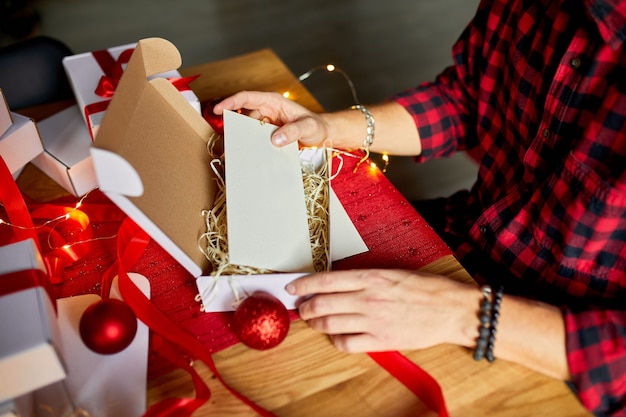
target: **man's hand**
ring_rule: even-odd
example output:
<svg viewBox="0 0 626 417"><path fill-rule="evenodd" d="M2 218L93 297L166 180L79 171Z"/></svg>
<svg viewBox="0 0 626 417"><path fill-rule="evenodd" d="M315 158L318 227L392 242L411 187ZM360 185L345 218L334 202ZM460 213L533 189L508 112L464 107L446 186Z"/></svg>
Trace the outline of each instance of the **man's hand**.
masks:
<svg viewBox="0 0 626 417"><path fill-rule="evenodd" d="M277 93L243 91L225 99L216 105L213 110L215 114L223 114L223 110L245 110L248 116L262 120L266 120L271 123L280 126L272 135L272 141L275 146L282 146L296 141L305 146L321 146L328 137L328 126L323 118Z"/></svg>
<svg viewBox="0 0 626 417"><path fill-rule="evenodd" d="M413 349L425 348L442 343L453 343L472 346L477 335L478 323L477 315L481 294L477 287L459 283L442 276L403 270L355 270L321 273L302 277L287 285L287 292L309 298L298 306L300 315L314 330L329 334L336 347L343 351L354 352Z"/></svg>

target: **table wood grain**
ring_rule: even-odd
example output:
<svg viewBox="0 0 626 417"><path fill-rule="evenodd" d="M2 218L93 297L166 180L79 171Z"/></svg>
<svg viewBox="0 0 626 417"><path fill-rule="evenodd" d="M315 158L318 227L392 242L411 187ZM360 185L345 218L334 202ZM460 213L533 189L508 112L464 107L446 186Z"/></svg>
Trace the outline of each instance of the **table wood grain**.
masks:
<svg viewBox="0 0 626 417"><path fill-rule="evenodd" d="M267 351L256 351L239 344L216 353L213 358L220 373L227 383L263 407L281 416L360 416L398 417L435 415L401 384L376 364L365 354L348 354L336 351L326 336L313 331L300 319L292 323L287 339L277 347ZM492 364L474 361L469 350L453 345L441 345L418 351L402 352L434 377L441 385L450 416L460 417L483 416L547 417L562 416L590 416L565 384L504 360L498 360ZM290 91L291 98L315 112L323 109L272 50L264 49L221 61L180 69L184 76L202 74L191 86L202 102L224 97L241 90ZM254 412L227 391L201 361L193 364L211 390L211 399L193 415L198 416L255 416ZM191 397L195 393L188 374L178 370L148 381L148 405L168 397ZM18 184L24 193L36 201L47 201L67 194L64 190L29 163L18 179ZM474 282L451 254L426 266L422 270L442 274L464 282ZM25 109L22 113L38 120L73 103L61 103L40 109Z"/></svg>

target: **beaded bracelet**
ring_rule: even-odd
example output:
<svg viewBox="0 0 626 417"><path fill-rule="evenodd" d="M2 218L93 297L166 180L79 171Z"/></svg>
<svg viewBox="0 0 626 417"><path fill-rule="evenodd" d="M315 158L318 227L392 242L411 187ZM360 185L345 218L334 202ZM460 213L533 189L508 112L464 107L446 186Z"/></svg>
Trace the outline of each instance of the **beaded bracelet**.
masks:
<svg viewBox="0 0 626 417"><path fill-rule="evenodd" d="M363 143L364 150L369 150L369 148L373 143L375 131L375 120L371 113L365 106L358 104L351 106L351 109L359 110L365 117L367 124L366 136Z"/></svg>
<svg viewBox="0 0 626 417"><path fill-rule="evenodd" d="M492 298L492 290L490 286L486 285L480 288L483 295L480 305L480 310L479 321L480 319L479 335L473 356L474 360L479 361L483 359L486 353L490 330L489 325L491 320Z"/></svg>
<svg viewBox="0 0 626 417"><path fill-rule="evenodd" d="M500 310L503 294L503 288L499 287L494 296L491 286L486 285L480 288L483 296L480 306L480 313L479 318L480 320L479 335L473 357L475 360L479 361L486 357L489 362L493 362L495 359L493 351L495 343L495 336L500 315Z"/></svg>
<svg viewBox="0 0 626 417"><path fill-rule="evenodd" d="M500 315L500 309L502 301L503 293L503 288L499 287L494 297L492 313L491 314L490 331L486 354L486 358L489 362L493 362L495 359L493 351L494 349L496 329Z"/></svg>

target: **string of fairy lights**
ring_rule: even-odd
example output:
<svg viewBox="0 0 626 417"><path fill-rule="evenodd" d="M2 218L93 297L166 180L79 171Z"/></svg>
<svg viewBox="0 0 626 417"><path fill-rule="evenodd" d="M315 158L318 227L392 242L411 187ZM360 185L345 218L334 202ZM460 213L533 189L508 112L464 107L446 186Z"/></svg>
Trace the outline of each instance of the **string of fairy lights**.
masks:
<svg viewBox="0 0 626 417"><path fill-rule="evenodd" d="M84 202L91 192L84 194L72 207L63 207L65 213L46 220L39 224L35 224L32 226L26 226L15 224L0 217L0 226L5 226L21 230L28 230L37 232L38 230L49 229L47 243L50 250L59 250L69 251L74 246L104 240L117 238L117 235L96 237L92 237L71 242L66 242L59 246L54 245L51 240L54 229L61 223L66 222L71 220L76 222L80 228L80 232L84 232L89 224L89 219L80 209Z"/></svg>

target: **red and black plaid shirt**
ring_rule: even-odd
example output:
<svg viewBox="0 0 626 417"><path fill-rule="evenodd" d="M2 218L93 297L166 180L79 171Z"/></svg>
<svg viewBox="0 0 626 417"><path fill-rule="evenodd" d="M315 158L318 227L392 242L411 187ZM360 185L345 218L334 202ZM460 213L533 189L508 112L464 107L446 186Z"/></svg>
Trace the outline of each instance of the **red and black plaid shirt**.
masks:
<svg viewBox="0 0 626 417"><path fill-rule="evenodd" d="M420 160L449 155L458 150L471 150L480 162L477 182L471 191L455 195L449 202L448 231L468 238L457 250L458 258L473 269L479 279L498 280L509 290L530 294L563 306L567 335L566 344L572 383L585 407L600 415L626 415L626 2L617 0L485 0L453 49L454 64L433 81L393 97L413 114L421 136L423 151Z"/></svg>

